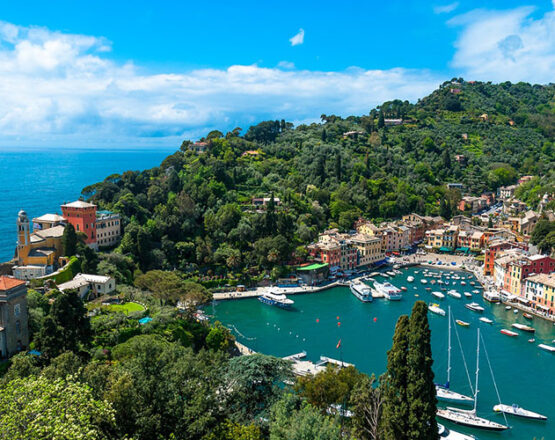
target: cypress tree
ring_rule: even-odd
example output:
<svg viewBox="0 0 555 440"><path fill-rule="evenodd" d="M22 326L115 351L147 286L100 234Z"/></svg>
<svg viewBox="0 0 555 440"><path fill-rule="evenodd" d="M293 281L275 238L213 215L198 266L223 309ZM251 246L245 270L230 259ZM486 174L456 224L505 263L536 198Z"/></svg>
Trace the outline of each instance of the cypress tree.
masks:
<svg viewBox="0 0 555 440"><path fill-rule="evenodd" d="M71 256L75 255L76 251L77 243L77 235L73 225L69 223L64 229L62 240L63 252L65 256Z"/></svg>
<svg viewBox="0 0 555 440"><path fill-rule="evenodd" d="M385 120L384 116L383 111L380 111L378 120L378 124L377 125L378 129L380 129L384 127L385 125Z"/></svg>
<svg viewBox="0 0 555 440"><path fill-rule="evenodd" d="M437 403L432 366L433 362L431 348L431 332L429 327L426 304L422 301L417 301L413 307L409 325L408 340L409 348L407 358L408 381L407 379L407 396L409 411L407 437L413 440L430 440L439 438L436 419Z"/></svg>
<svg viewBox="0 0 555 440"><path fill-rule="evenodd" d="M383 440L408 440L412 438L408 434L408 424L409 408L407 400L407 383L408 377L407 362L407 358L409 343L409 317L403 314L398 320L396 325L392 348L388 352L388 359L387 370L385 378L385 394L381 425L382 423Z"/></svg>

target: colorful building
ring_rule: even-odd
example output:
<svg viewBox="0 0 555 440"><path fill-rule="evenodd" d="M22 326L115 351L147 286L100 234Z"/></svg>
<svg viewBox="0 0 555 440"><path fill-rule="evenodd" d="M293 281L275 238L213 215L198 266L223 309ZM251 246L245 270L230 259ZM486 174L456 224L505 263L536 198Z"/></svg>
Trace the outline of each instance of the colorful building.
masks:
<svg viewBox="0 0 555 440"><path fill-rule="evenodd" d="M11 356L22 350L26 349L29 343L28 324L27 297L27 289L24 281L5 276L0 276L0 358L3 359Z"/></svg>
<svg viewBox="0 0 555 440"><path fill-rule="evenodd" d="M97 206L95 205L81 200L61 205L63 216L75 229L78 234L80 232L86 235L85 243L93 247L97 247L96 218Z"/></svg>
<svg viewBox="0 0 555 440"><path fill-rule="evenodd" d="M530 305L538 311L551 316L555 315L555 273L549 274L539 274L528 277L525 281L524 292L523 296L530 302Z"/></svg>
<svg viewBox="0 0 555 440"><path fill-rule="evenodd" d="M380 262L386 258L381 246L381 238L375 236L371 236L363 234L357 234L349 238L351 243L357 250L357 266L368 266Z"/></svg>
<svg viewBox="0 0 555 440"><path fill-rule="evenodd" d="M96 226L97 244L102 247L111 247L117 245L121 237L121 220L120 215L109 211L97 211L96 216Z"/></svg>

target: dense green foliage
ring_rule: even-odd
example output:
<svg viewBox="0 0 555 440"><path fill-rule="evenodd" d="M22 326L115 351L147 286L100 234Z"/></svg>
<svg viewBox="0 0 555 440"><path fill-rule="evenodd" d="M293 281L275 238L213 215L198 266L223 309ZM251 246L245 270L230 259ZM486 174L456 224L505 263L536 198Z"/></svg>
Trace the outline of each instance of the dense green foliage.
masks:
<svg viewBox="0 0 555 440"><path fill-rule="evenodd" d="M360 215L375 219L394 218L410 212L451 216L461 195L458 190L447 190L445 182L461 182L468 193L477 194L514 182L522 174L541 176L521 191L533 206L539 202L538 196L553 185L555 115L554 86L503 83L498 85L452 80L415 104L397 100L385 103L366 115L343 118L333 115L322 115L322 123L294 127L284 121L266 121L250 128L243 138L238 128L226 134L214 131L207 136L208 149L204 154L187 149L191 142L184 142L181 150L166 158L159 167L141 172L131 171L110 177L83 190L84 195L103 208L122 214L125 232L119 251L131 257L140 270L177 269L203 283L215 283L215 276L222 284L247 283L263 269L273 269L271 276L278 277L287 271L283 266L305 256L299 246L313 240L318 232L331 225L349 230ZM274 195L281 200L259 209L251 205L252 197L269 197ZM403 125L390 126L390 118L403 118Z"/></svg>

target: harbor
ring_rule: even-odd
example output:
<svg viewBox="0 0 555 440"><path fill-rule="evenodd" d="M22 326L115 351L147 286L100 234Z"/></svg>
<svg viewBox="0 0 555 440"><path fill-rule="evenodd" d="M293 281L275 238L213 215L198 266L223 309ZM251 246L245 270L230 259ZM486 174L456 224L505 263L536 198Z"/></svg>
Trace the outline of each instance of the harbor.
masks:
<svg viewBox="0 0 555 440"><path fill-rule="evenodd" d="M396 321L401 314L408 314L415 300L421 299L427 303L435 302L443 309L451 308L454 319L467 323L468 327L457 325L460 342L469 365L476 363L476 329L480 327L489 352L489 356L503 404L516 405L546 415L549 420L539 422L513 417L509 419L510 429L502 433L477 431L445 421L446 426L482 439L507 438L518 440L525 438L555 438L555 429L552 421L555 416L555 402L549 397L555 394L555 386L550 373L554 369L555 355L539 345L553 346L554 330L552 323L535 317L529 321L521 312L507 311L504 304L494 304L484 301L481 294L472 293L478 285L478 281L470 272L435 265L427 267L412 266L399 269L392 277L372 276L380 282L388 281L398 288L406 288L400 301L389 301L384 298L376 298L371 302L362 302L352 294L347 286L333 286L320 291L317 295L295 295L292 310L284 310L263 304L254 298L237 301L219 301L211 307L207 307L206 312L227 326L233 325L242 335L232 330L239 341L253 351L286 357L294 353L306 353L298 362L309 362L303 367L311 368L319 363L322 356L351 363L365 373L379 375L384 372ZM429 318L432 331L432 345L436 383L444 383L446 379L448 334L446 317L430 313ZM480 416L504 424L503 415L492 409L499 403L488 372L489 365L483 364L480 380ZM457 339L453 336L452 365L457 366L450 377L452 389L468 396L473 396L463 369L459 368L462 361ZM443 291L439 284L432 285L431 280L456 281L455 285L443 285L447 290L454 289L461 294L461 298L445 295L444 300L432 296L431 291ZM511 326L516 323L535 328L534 335ZM466 305L475 302L485 310L481 313L466 309ZM444 274L440 279L429 275L427 285L420 282L425 273ZM501 333L501 329L513 329L519 336L509 337ZM406 281L408 277L415 277L413 282ZM533 335L534 343L528 342ZM461 278L453 280L453 275Z"/></svg>

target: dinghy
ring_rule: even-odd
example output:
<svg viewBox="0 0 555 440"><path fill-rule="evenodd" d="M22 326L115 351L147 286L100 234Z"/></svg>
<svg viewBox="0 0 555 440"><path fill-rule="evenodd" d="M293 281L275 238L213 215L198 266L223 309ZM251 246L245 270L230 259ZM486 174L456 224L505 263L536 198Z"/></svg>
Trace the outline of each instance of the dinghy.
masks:
<svg viewBox="0 0 555 440"><path fill-rule="evenodd" d="M470 325L470 323L460 320L456 320L456 323L461 326L465 327L469 327Z"/></svg>
<svg viewBox="0 0 555 440"><path fill-rule="evenodd" d="M531 320L533 319L533 315L532 315L528 313L523 313L523 317L527 319Z"/></svg>

